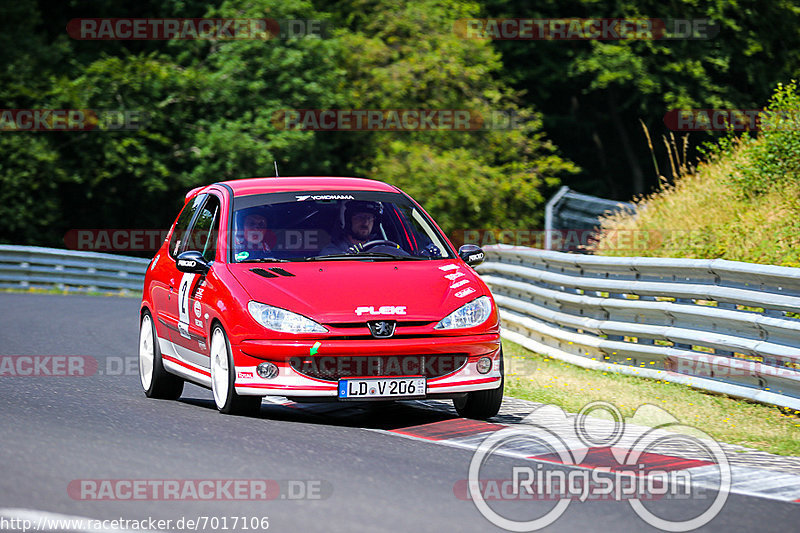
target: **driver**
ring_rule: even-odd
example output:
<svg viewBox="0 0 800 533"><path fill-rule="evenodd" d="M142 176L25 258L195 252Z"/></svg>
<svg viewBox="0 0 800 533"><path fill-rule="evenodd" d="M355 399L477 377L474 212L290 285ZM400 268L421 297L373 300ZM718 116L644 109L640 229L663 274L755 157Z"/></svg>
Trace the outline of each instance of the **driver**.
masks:
<svg viewBox="0 0 800 533"><path fill-rule="evenodd" d="M342 238L333 240L320 251L320 255L328 255L344 253L351 253L358 250L359 246L370 240L375 225L378 221L383 208L378 202L350 200L344 207L343 220L343 229L344 234Z"/></svg>

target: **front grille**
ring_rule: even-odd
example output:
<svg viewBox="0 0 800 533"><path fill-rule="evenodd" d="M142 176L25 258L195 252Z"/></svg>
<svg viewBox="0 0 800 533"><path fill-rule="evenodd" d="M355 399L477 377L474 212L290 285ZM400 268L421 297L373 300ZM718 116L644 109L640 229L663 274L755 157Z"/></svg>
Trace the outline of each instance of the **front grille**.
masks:
<svg viewBox="0 0 800 533"><path fill-rule="evenodd" d="M367 329L367 324L366 320L361 322L347 322L329 323L323 324L331 327L345 329L362 328ZM434 323L430 321L425 320L421 321L396 321L397 328L414 327L419 327L428 325Z"/></svg>
<svg viewBox="0 0 800 533"><path fill-rule="evenodd" d="M289 362L292 368L299 373L313 378L332 381L336 381L341 378L358 377L386 377L412 375L433 378L449 374L461 368L466 364L468 357L463 354L428 354L424 355L384 356L316 356L291 358Z"/></svg>
<svg viewBox="0 0 800 533"><path fill-rule="evenodd" d="M369 320L360 322L338 322L324 323L323 325L330 328L332 330L329 338L340 340L358 340L373 339L379 341L385 338L373 336L368 325ZM429 321L396 321L396 327L392 338L416 338L429 337L436 334L429 330L421 330L416 328L434 325L436 323Z"/></svg>

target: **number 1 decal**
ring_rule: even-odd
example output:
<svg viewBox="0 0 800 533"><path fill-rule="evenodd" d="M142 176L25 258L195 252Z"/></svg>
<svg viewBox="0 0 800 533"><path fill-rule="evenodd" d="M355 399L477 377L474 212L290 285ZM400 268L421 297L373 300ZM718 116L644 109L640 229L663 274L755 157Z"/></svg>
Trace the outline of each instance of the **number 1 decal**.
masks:
<svg viewBox="0 0 800 533"><path fill-rule="evenodd" d="M184 273L179 286L179 321L178 328L181 335L186 338L191 338L188 331L189 321L189 297L197 274L189 273Z"/></svg>

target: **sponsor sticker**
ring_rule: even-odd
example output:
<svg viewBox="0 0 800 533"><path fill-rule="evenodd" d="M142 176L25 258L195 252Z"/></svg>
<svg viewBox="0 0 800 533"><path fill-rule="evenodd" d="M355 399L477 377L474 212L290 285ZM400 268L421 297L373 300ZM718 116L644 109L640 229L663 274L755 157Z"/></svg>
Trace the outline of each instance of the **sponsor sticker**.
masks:
<svg viewBox="0 0 800 533"><path fill-rule="evenodd" d="M305 201L310 199L315 201L324 200L352 200L355 198L351 195L341 194L329 194L325 195L297 195L296 198L297 201Z"/></svg>
<svg viewBox="0 0 800 533"><path fill-rule="evenodd" d="M378 315L405 315L407 307L405 306L380 306L377 310L372 306L360 306L355 309L356 316L362 316L363 314Z"/></svg>
<svg viewBox="0 0 800 533"><path fill-rule="evenodd" d="M465 297L472 293L476 292L474 288L469 287L460 291L455 294L456 297L461 298Z"/></svg>

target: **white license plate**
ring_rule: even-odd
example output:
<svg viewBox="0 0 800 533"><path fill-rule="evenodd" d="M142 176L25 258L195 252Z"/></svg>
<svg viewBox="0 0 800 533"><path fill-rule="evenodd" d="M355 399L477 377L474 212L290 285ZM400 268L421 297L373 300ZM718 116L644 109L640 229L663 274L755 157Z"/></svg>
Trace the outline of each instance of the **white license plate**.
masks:
<svg viewBox="0 0 800 533"><path fill-rule="evenodd" d="M339 379L338 398L345 400L388 398L421 398L426 396L426 377L405 377L403 378L374 378L352 379Z"/></svg>

